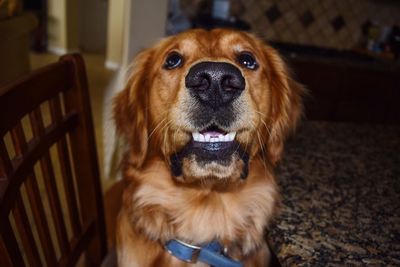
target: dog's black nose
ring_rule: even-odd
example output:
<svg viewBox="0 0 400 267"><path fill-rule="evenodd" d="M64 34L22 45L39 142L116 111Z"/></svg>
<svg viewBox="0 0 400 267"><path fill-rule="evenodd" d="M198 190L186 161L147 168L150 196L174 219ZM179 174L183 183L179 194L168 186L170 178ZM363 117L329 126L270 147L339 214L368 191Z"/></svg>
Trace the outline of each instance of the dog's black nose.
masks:
<svg viewBox="0 0 400 267"><path fill-rule="evenodd" d="M213 108L214 109L229 104L242 93L245 88L245 80L238 68L231 64L223 62L201 62L191 67L185 79L186 88L188 88L191 94L204 104Z"/></svg>

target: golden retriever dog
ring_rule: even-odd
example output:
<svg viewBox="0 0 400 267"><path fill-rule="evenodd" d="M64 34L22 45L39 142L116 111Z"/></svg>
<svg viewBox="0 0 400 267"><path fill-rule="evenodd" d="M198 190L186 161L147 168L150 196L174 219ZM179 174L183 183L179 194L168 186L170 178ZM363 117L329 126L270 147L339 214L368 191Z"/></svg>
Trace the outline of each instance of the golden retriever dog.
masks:
<svg viewBox="0 0 400 267"><path fill-rule="evenodd" d="M265 232L278 204L279 195L273 172L274 167L281 156L285 137L294 128L302 110L301 97L303 90L291 77L283 61L275 50L250 34L227 29L191 30L162 40L154 46L140 53L135 60L132 73L124 90L114 98L114 115L118 132L126 139L127 148L122 164L122 171L126 186L117 225L117 250L119 266L146 267L213 266L218 267L241 266L268 266L270 256L268 246L265 240Z"/></svg>

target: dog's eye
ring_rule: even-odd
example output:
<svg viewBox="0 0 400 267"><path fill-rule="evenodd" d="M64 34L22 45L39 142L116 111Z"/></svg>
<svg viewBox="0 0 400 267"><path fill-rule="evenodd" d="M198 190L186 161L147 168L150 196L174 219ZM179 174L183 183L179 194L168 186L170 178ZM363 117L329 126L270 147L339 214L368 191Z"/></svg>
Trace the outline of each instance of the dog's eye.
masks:
<svg viewBox="0 0 400 267"><path fill-rule="evenodd" d="M239 54L237 58L238 62L245 67L251 70L254 70L258 68L258 65L253 55L249 52L243 52Z"/></svg>
<svg viewBox="0 0 400 267"><path fill-rule="evenodd" d="M170 70L181 66L183 62L183 58L182 57L179 53L175 52L171 52L167 57L164 64L164 68L168 70Z"/></svg>

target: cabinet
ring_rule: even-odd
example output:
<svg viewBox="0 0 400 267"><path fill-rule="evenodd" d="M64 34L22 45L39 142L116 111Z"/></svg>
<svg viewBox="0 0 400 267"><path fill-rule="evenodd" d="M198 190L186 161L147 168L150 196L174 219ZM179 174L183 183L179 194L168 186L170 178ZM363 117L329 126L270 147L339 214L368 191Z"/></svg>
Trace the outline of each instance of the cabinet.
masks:
<svg viewBox="0 0 400 267"><path fill-rule="evenodd" d="M382 63L372 62L353 62L332 58L327 59L315 58L309 56L305 57L297 57L288 57L288 62L294 73L297 80L306 86L309 94L304 99L307 118L313 120L345 121L360 122L395 123L400 123L400 67L394 65L386 66Z"/></svg>

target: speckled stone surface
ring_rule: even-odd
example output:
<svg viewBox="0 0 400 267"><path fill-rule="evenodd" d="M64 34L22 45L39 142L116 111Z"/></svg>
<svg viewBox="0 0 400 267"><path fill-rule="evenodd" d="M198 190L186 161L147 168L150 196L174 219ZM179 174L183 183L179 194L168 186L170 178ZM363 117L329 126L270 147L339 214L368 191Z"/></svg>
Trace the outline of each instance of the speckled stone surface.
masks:
<svg viewBox="0 0 400 267"><path fill-rule="evenodd" d="M282 195L282 208L270 230L268 238L282 266L400 266L400 125L379 125L324 122L310 122L304 121L295 135L287 144L284 157L277 171L277 175Z"/></svg>

